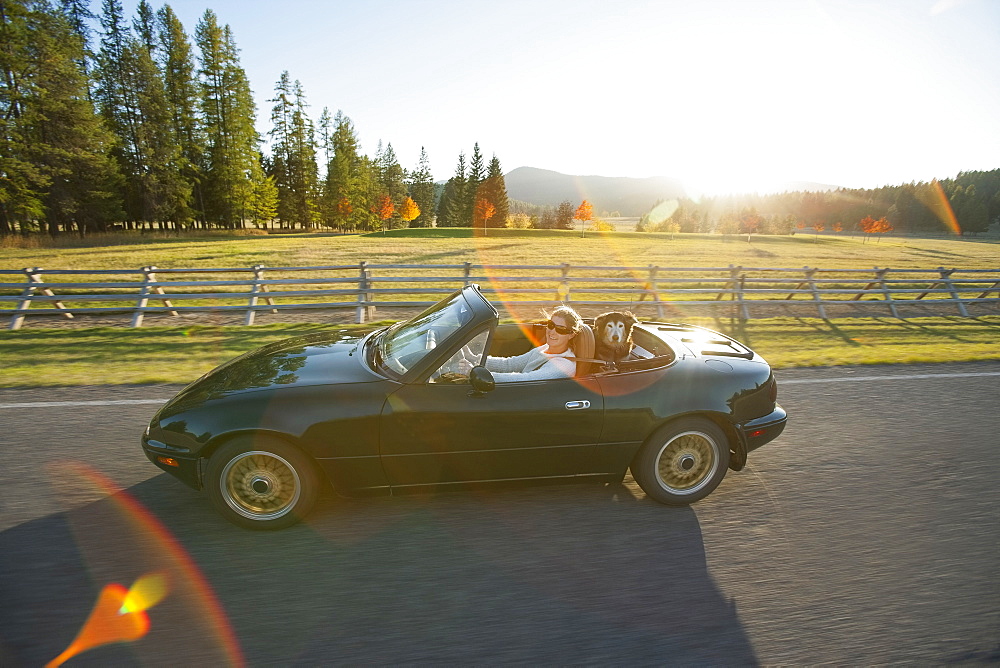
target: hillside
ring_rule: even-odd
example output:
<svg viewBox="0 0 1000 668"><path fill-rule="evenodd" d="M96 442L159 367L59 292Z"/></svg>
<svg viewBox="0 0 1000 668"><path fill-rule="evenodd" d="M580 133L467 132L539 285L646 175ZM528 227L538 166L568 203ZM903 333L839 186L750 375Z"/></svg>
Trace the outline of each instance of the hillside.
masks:
<svg viewBox="0 0 1000 668"><path fill-rule="evenodd" d="M504 176L509 198L541 206L556 206L563 201L569 201L575 208L584 198L591 202L597 215L617 215L625 217L637 217L646 213L659 201L690 196L681 180L667 177L640 178L568 175L553 171L530 167L518 167ZM786 183L785 191L824 191L835 190L837 186L807 182Z"/></svg>
<svg viewBox="0 0 1000 668"><path fill-rule="evenodd" d="M678 180L662 177L640 178L565 175L558 172L529 167L518 167L504 176L509 198L538 205L556 206L563 201L570 201L575 208L584 198L593 204L595 213L600 214L615 212L622 216L639 216L649 211L658 201L686 196L684 189Z"/></svg>

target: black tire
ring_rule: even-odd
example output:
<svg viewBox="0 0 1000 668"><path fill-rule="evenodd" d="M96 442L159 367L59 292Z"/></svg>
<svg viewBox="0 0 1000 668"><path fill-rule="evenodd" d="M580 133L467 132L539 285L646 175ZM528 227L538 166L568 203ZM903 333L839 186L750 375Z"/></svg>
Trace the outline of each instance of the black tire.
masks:
<svg viewBox="0 0 1000 668"><path fill-rule="evenodd" d="M706 497L719 485L727 472L730 453L729 442L721 428L709 420L702 418L684 418L665 425L654 432L643 445L630 466L633 477L648 497L664 504L678 506L687 505Z"/></svg>
<svg viewBox="0 0 1000 668"><path fill-rule="evenodd" d="M220 447L211 457L207 465L205 485L213 505L228 521L245 528L259 530L272 530L285 528L299 522L312 508L318 495L319 481L314 463L299 449L282 440L264 435L245 435L237 437Z"/></svg>

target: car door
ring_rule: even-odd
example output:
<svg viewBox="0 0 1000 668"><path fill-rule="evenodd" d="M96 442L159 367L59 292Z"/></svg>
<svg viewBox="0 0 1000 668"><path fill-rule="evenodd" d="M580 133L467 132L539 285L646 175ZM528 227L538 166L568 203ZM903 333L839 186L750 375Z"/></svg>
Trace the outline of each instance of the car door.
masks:
<svg viewBox="0 0 1000 668"><path fill-rule="evenodd" d="M384 470L392 486L429 485L458 482L571 476L603 473L596 454L604 417L604 405L599 386L593 380L566 378L525 382L498 383L493 391L475 395L468 384L440 384L431 382L403 385L386 399L380 421L380 449Z"/></svg>

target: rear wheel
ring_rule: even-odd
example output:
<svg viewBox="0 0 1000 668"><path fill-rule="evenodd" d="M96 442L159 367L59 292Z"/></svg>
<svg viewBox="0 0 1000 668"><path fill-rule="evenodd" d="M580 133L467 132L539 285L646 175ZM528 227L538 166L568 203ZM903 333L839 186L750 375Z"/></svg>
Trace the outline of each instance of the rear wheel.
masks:
<svg viewBox="0 0 1000 668"><path fill-rule="evenodd" d="M723 432L715 423L703 418L685 418L666 425L654 432L640 450L630 466L633 477L646 494L655 500L668 505L686 505L706 497L720 484L727 471L730 451L728 441Z"/></svg>
<svg viewBox="0 0 1000 668"><path fill-rule="evenodd" d="M206 475L206 484L211 501L223 516L232 523L245 528L270 530L288 527L300 521L314 505L318 492L318 477L313 462L297 448L279 439L261 435L247 435L238 437L220 447L209 460Z"/></svg>

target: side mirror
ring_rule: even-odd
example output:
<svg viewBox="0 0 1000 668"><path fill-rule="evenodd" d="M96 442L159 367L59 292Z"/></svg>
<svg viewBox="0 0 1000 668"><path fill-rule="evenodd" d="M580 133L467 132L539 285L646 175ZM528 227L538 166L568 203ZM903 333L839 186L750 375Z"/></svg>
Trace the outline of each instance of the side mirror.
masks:
<svg viewBox="0 0 1000 668"><path fill-rule="evenodd" d="M495 390L495 380L491 372L484 366L476 366L471 369L469 375L469 380L473 390L468 394L471 396L482 396L486 393Z"/></svg>

